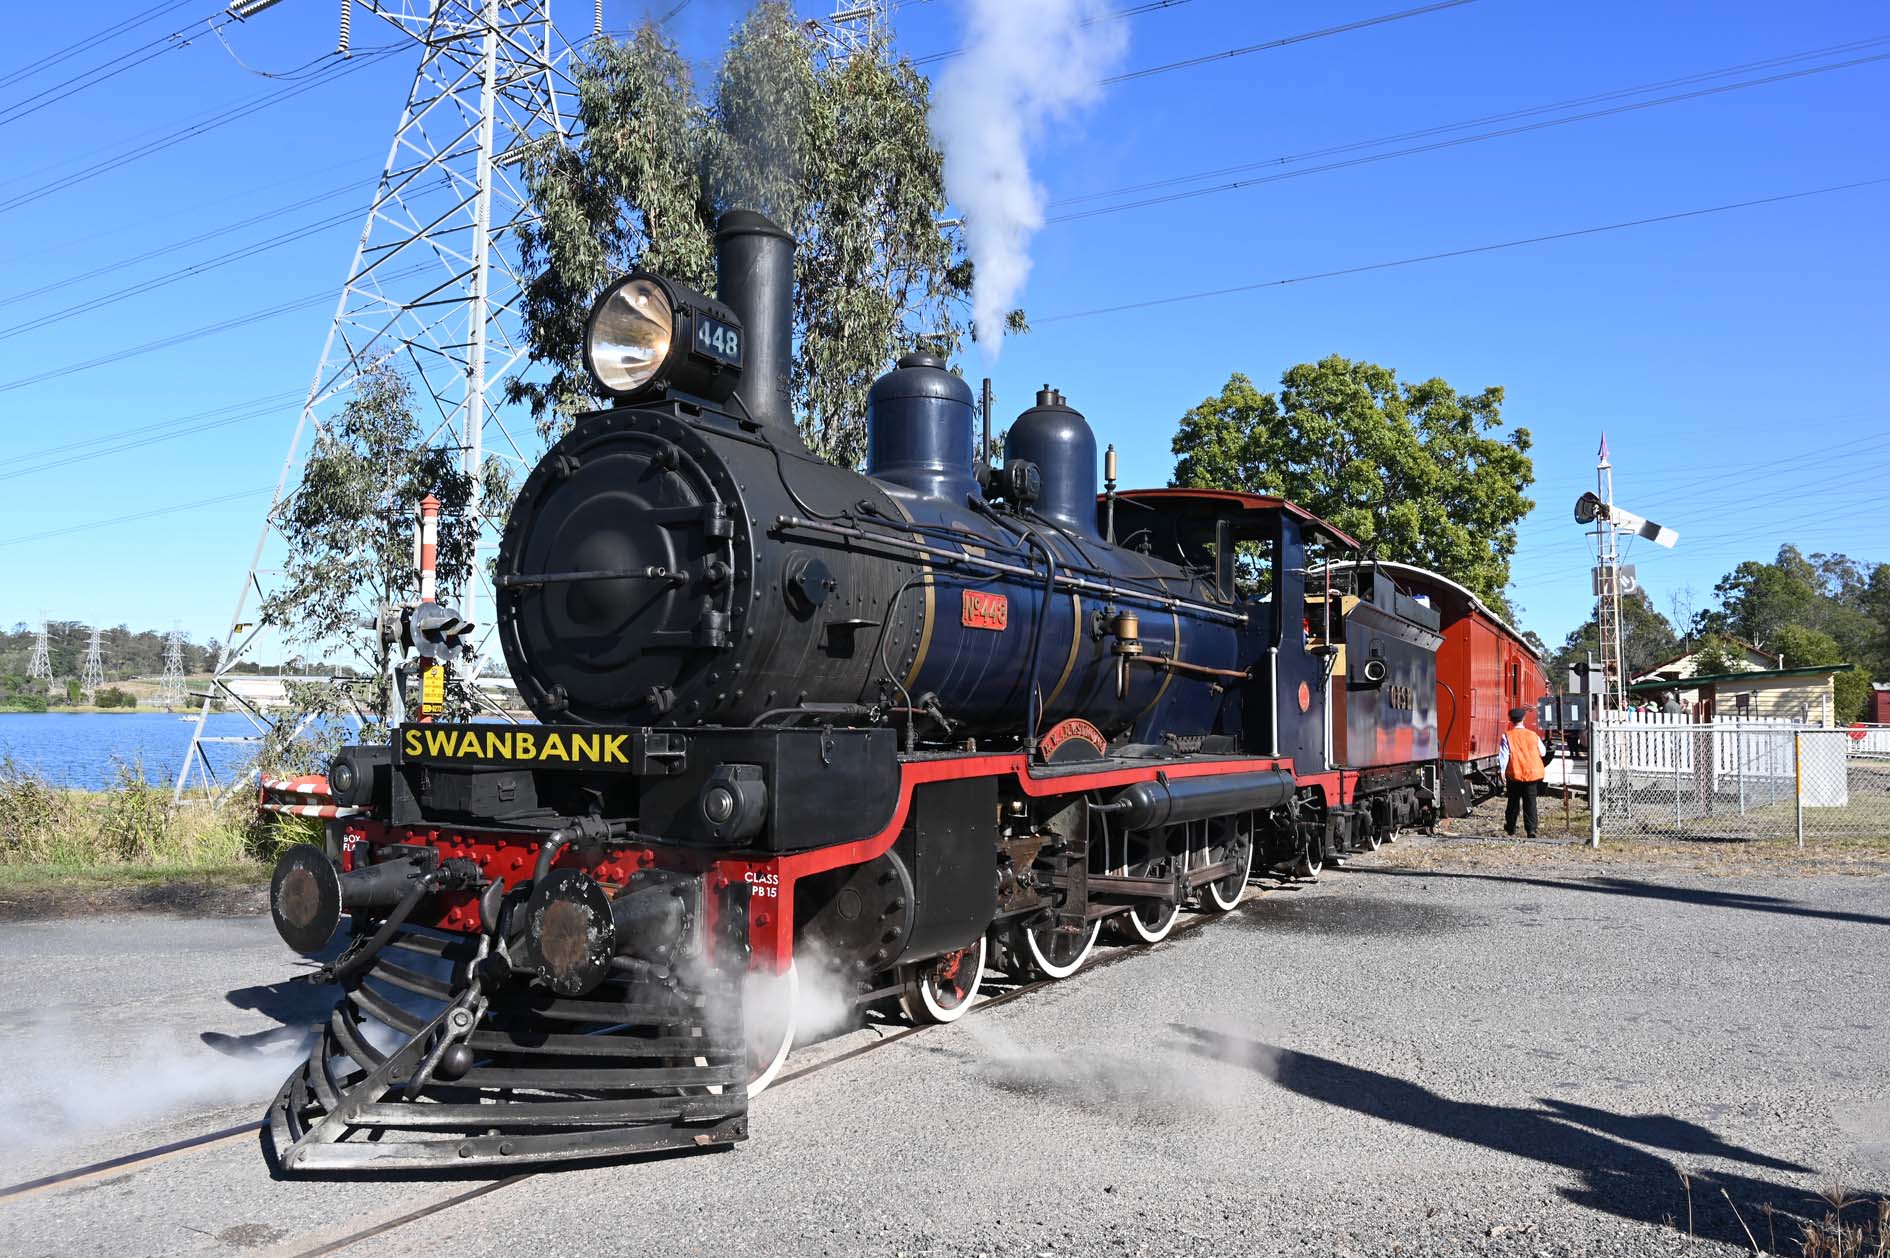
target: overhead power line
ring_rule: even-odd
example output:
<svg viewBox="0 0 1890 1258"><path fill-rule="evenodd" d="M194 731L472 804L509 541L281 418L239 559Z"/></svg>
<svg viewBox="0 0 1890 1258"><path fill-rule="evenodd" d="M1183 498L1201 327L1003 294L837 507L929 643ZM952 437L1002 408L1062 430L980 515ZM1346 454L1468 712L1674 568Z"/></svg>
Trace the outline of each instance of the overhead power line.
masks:
<svg viewBox="0 0 1890 1258"><path fill-rule="evenodd" d="M191 41L180 29L138 46L12 103L0 107L0 127L7 126L50 106L110 80L157 57L189 46ZM214 33L217 27L234 19L227 12L217 12L203 20L209 32Z"/></svg>
<svg viewBox="0 0 1890 1258"><path fill-rule="evenodd" d="M238 120L253 117L256 112L357 72L391 55L398 45L390 45L384 50L357 57L329 72L267 92L230 108L219 110L196 122L64 176L0 201L0 213L6 213L49 196Z"/></svg>
<svg viewBox="0 0 1890 1258"><path fill-rule="evenodd" d="M0 470L0 481L39 474L64 467L274 415L279 415L302 396L298 391L253 400L194 416L72 443L64 448L11 458L5 462L26 464Z"/></svg>
<svg viewBox="0 0 1890 1258"><path fill-rule="evenodd" d="M1126 6L1100 18L1087 19L1081 25L1087 26L1099 21L1120 20L1162 10L1171 9L1190 2L1192 0L1147 0L1147 2ZM954 58L963 54L966 49L959 47L911 59L910 64L919 67ZM913 0L907 0L907 4L894 4L890 11L908 6Z"/></svg>
<svg viewBox="0 0 1890 1258"><path fill-rule="evenodd" d="M86 448L192 423L238 410L295 400L302 395L299 391L260 396L183 416L148 423L23 452L0 456L0 467L39 460Z"/></svg>
<svg viewBox="0 0 1890 1258"><path fill-rule="evenodd" d="M1317 148L1296 153L1155 179L1105 190L1061 196L1048 203L1054 209L1284 165L1288 163L1338 155L1529 118L1614 101L1760 70L1773 69L1823 57L1854 53L1890 44L1890 34L1797 52L1563 100Z"/></svg>
<svg viewBox="0 0 1890 1258"><path fill-rule="evenodd" d="M245 215L241 218L135 254L91 267L82 272L46 282L36 287L0 297L0 308L65 289L105 275L118 275L139 264L205 242L227 240L232 234L262 223L275 222L288 214L345 194L361 195L372 191L372 185L351 181L326 191L283 205Z"/></svg>
<svg viewBox="0 0 1890 1258"><path fill-rule="evenodd" d="M1394 159L1468 145L1736 91L1890 60L1890 51L1863 57L1599 109L1560 118L1554 118L1288 170L1261 176L1050 216L1046 223L1070 222L1129 210L1151 207ZM1253 163L1237 169L1260 169L1308 159L1317 154L1299 154ZM1191 176L1180 176L1165 182L1184 183L1210 177L1216 172L1204 172ZM1370 146L1375 142L1365 141L1340 147L1346 151ZM1103 197L1111 194L1099 193L1089 197Z"/></svg>
<svg viewBox="0 0 1890 1258"><path fill-rule="evenodd" d="M4 89L16 83L35 76L65 61L89 48L108 41L137 27L148 23L198 0L160 0L162 1L58 50L35 59L0 77L0 89Z"/></svg>
<svg viewBox="0 0 1890 1258"><path fill-rule="evenodd" d="M349 222L357 222L360 214L350 210L250 244L141 282L114 288L107 299L114 302L141 294L211 270L250 258ZM72 304L45 315L0 328L0 340L20 335L84 314L97 312L100 302L94 299Z"/></svg>
<svg viewBox="0 0 1890 1258"><path fill-rule="evenodd" d="M0 383L0 394L116 363L145 354L334 301L336 292L331 288L317 293L248 312L130 347L116 350L88 359ZM407 276L429 268L431 264L423 263L383 276L384 281Z"/></svg>
<svg viewBox="0 0 1890 1258"><path fill-rule="evenodd" d="M1110 76L1102 80L1103 85L1111 85L1246 56L1324 37L1352 32L1405 19L1469 5L1475 0L1440 0L1434 3L1306 32Z"/></svg>
<svg viewBox="0 0 1890 1258"><path fill-rule="evenodd" d="M91 530L113 527L180 512L250 498L269 493L275 488L272 484L208 498L166 506L76 525L8 538L0 539L0 547L4 547L48 540Z"/></svg>
<svg viewBox="0 0 1890 1258"><path fill-rule="evenodd" d="M1288 277L1070 312L1031 319L1033 326L1187 302L1418 264L1606 233L1655 224L1680 221L1736 210L1780 203L1890 183L1890 175L1848 183L1576 229Z"/></svg>

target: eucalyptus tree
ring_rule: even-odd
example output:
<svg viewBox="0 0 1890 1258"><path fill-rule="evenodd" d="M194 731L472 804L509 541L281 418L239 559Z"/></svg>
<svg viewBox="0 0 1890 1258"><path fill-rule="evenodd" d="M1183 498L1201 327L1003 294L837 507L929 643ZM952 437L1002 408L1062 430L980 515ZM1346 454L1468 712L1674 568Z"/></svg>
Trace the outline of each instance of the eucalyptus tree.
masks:
<svg viewBox="0 0 1890 1258"><path fill-rule="evenodd" d="M884 39L845 60L824 59L785 3L759 4L736 29L711 84L699 89L688 61L658 24L647 23L626 40L595 40L575 69L577 104L570 147L541 154L528 173L538 214L521 241L528 282L523 312L535 365L509 383L509 396L530 406L543 435L554 436L577 414L597 404L580 360L584 321L597 294L608 281L636 267L665 274L713 294L713 228L720 211L741 205L768 213L797 237L796 353L791 382L797 421L814 452L845 465L863 457L866 387L900 352L920 345L948 355L963 343L971 270L956 229L946 224L942 158L927 129L928 84Z"/></svg>

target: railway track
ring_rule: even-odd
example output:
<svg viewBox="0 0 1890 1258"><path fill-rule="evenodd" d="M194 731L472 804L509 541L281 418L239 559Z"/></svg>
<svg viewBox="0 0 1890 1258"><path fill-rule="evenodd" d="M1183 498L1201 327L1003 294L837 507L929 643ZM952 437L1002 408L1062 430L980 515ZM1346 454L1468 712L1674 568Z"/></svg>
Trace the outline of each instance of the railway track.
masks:
<svg viewBox="0 0 1890 1258"><path fill-rule="evenodd" d="M286 1240L263 1252L266 1258L312 1258L335 1253L540 1176L559 1173L557 1167L516 1173L451 1192L424 1204L355 1218L335 1228ZM256 1135L262 1124L253 1122L224 1128L0 1188L0 1204L8 1204L118 1174L138 1170L192 1152ZM1059 982L1065 983L1147 953L1207 927L1226 914L1201 914L1178 923L1166 939L1154 944L1128 944L1096 956L1068 980L1041 979L1023 983L979 1000L964 1016L969 1019ZM781 1075L768 1090L771 1094L828 1069L940 1028L934 1023L909 1026ZM1245 912L1279 887L1251 887L1235 912Z"/></svg>

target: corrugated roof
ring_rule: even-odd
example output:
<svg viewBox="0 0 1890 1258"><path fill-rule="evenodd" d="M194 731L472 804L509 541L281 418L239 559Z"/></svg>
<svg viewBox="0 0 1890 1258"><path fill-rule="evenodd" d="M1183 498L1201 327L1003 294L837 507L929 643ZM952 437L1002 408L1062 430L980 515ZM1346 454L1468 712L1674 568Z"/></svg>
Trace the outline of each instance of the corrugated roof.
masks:
<svg viewBox="0 0 1890 1258"><path fill-rule="evenodd" d="M1707 675L1697 675L1671 680L1659 679L1633 683L1626 688L1630 692L1675 689L1695 689L1705 685L1714 685L1725 682L1753 681L1839 673L1851 669L1854 665L1842 663L1829 665L1804 666L1782 669L1756 670Z"/></svg>

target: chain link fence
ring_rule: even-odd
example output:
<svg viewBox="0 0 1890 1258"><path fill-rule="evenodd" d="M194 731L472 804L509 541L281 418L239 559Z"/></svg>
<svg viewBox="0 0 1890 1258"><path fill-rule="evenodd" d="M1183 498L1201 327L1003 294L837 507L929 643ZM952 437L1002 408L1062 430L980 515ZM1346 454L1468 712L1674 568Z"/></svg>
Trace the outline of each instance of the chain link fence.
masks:
<svg viewBox="0 0 1890 1258"><path fill-rule="evenodd" d="M1811 841L1835 839L1890 839L1890 727L1827 728L1784 721L1693 723L1666 717L1643 717L1595 723L1590 766L1594 837L1599 841L1634 838Z"/></svg>

